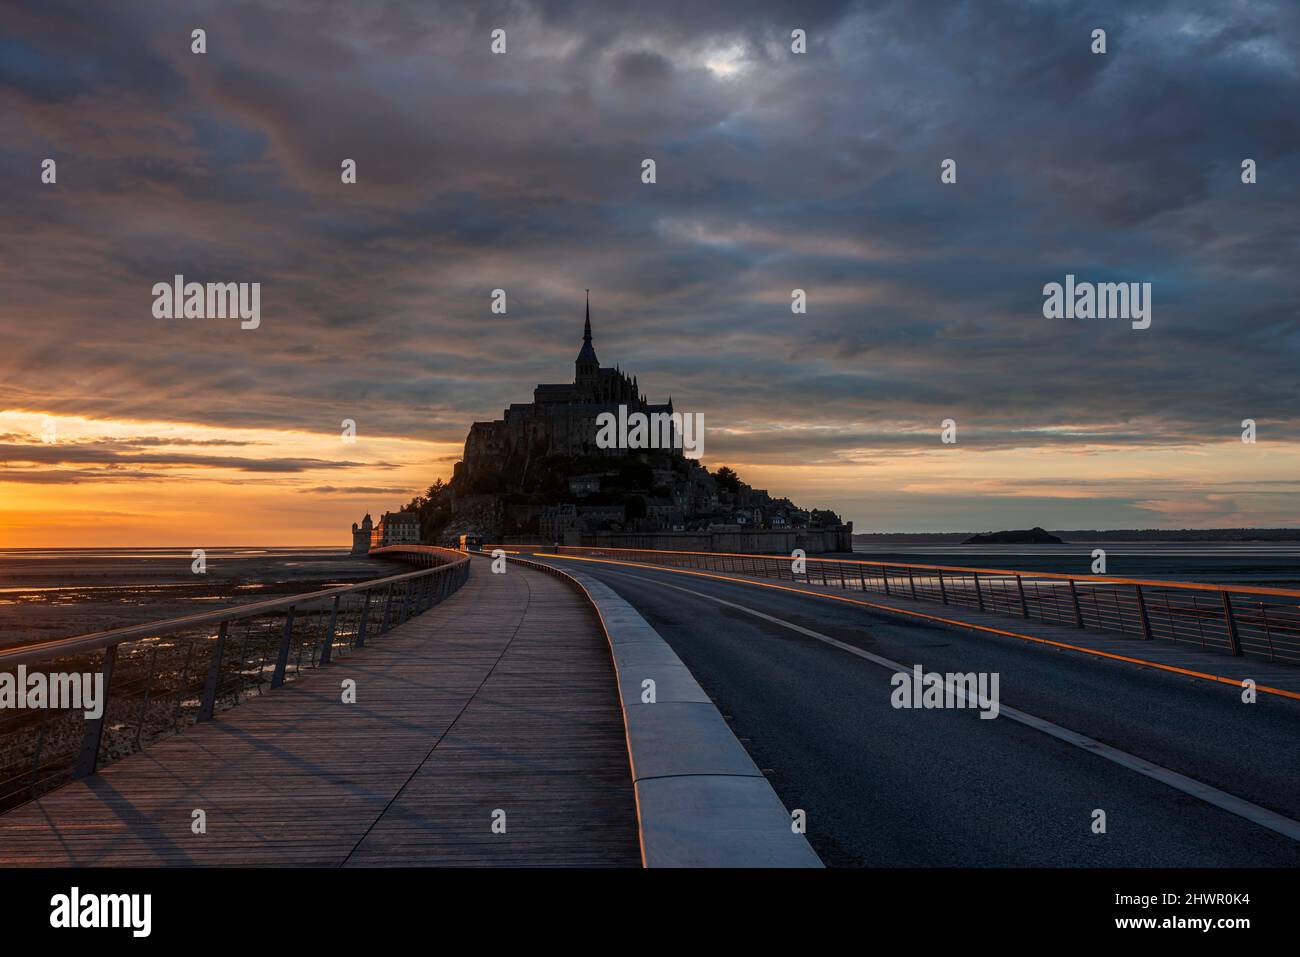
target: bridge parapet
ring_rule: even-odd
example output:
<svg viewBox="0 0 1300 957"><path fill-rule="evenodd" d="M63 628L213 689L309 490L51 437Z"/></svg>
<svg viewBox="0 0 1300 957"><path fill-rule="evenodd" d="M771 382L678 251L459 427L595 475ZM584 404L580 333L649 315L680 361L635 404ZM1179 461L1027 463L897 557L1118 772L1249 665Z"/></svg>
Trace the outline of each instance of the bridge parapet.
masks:
<svg viewBox="0 0 1300 957"><path fill-rule="evenodd" d="M764 555L559 546L551 550L556 555L736 574L942 604L1084 629L1116 632L1144 639L1182 643L1230 655L1254 657L1300 665L1300 590L1248 587L1089 575L1082 576L988 568Z"/></svg>
<svg viewBox="0 0 1300 957"><path fill-rule="evenodd" d="M82 777L194 723L213 719L215 713L272 690L428 609L458 589L469 576L469 557L463 553L429 546L401 545L373 550L370 555L417 565L416 570L344 586L0 651L0 679L22 693L36 685L47 690L41 706L0 710L0 811L16 806L72 779ZM75 698L84 705L93 694L94 709L51 708L54 687L76 690Z"/></svg>

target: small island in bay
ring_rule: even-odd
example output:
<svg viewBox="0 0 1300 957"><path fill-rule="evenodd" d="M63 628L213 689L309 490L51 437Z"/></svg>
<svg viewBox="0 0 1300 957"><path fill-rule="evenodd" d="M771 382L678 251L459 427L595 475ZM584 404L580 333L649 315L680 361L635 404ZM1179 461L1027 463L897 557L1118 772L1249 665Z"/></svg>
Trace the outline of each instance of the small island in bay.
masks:
<svg viewBox="0 0 1300 957"><path fill-rule="evenodd" d="M1063 540L1037 526L1027 530L1013 530L982 533L974 535L966 539L962 544L972 545L993 544L1065 544Z"/></svg>

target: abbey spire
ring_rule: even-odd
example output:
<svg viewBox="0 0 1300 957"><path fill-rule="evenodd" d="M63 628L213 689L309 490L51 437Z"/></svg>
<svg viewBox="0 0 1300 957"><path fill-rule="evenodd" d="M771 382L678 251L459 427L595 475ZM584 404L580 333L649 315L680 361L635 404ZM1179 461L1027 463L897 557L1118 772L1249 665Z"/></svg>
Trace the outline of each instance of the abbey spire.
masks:
<svg viewBox="0 0 1300 957"><path fill-rule="evenodd" d="M586 317L584 327L583 343L575 363L575 382L580 383L595 383L599 376L599 362L592 344L592 338L590 316L589 289L587 294Z"/></svg>

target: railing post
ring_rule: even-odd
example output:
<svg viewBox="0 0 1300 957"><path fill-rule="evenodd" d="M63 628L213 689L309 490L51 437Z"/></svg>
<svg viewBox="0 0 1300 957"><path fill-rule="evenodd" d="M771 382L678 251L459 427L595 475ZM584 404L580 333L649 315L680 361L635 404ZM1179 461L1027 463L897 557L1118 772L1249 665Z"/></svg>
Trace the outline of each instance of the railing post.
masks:
<svg viewBox="0 0 1300 957"><path fill-rule="evenodd" d="M330 664L332 656L332 647L336 631L337 619L341 596L335 595L332 606L331 615L321 654L320 664Z"/></svg>
<svg viewBox="0 0 1300 957"><path fill-rule="evenodd" d="M363 607L359 623L357 636L354 647L359 648L364 646L366 633L367 624L370 608L370 599L371 593L370 589L366 589L363 593Z"/></svg>
<svg viewBox="0 0 1300 957"><path fill-rule="evenodd" d="M1153 636L1148 613L1141 584L1135 584L1136 597L1144 639L1147 640L1152 640Z"/></svg>
<svg viewBox="0 0 1300 957"><path fill-rule="evenodd" d="M1242 656L1243 654L1229 592L1223 590L1222 594L1225 622L1230 643L1231 653L1235 656Z"/></svg>
<svg viewBox="0 0 1300 957"><path fill-rule="evenodd" d="M859 574L862 594L866 595L867 591L867 586L865 576L865 565L859 565Z"/></svg>
<svg viewBox="0 0 1300 957"><path fill-rule="evenodd" d="M844 570L844 564L841 562L837 562L840 575L841 589L847 589L847 587Z"/></svg>
<svg viewBox="0 0 1300 957"><path fill-rule="evenodd" d="M1076 627L1083 629L1084 625L1075 580L1070 578L1069 583L1075 618Z"/></svg>
<svg viewBox="0 0 1300 957"><path fill-rule="evenodd" d="M882 576L882 580L884 587L884 592L886 596L891 596L891 591L889 582L888 567L887 565L882 565L881 568Z"/></svg>
<svg viewBox="0 0 1300 957"><path fill-rule="evenodd" d="M29 774L30 778L30 795L33 800L38 796L37 783L37 777L40 767L40 760L42 756L47 735L47 731L50 709L47 708L43 710L31 767Z"/></svg>
<svg viewBox="0 0 1300 957"><path fill-rule="evenodd" d="M190 640L187 644L185 657L180 679L178 683L176 698L173 710L173 723L177 722L181 715L182 702L187 681L189 664L193 654L194 640Z"/></svg>
<svg viewBox="0 0 1300 957"><path fill-rule="evenodd" d="M295 608L291 605L287 612L277 659L271 682L271 689L278 688L284 684L292 635L293 624L295 615Z"/></svg>
<svg viewBox="0 0 1300 957"><path fill-rule="evenodd" d="M912 569L909 565L908 570L908 574L911 596L914 601L917 597L916 588Z"/></svg>
<svg viewBox="0 0 1300 957"><path fill-rule="evenodd" d="M95 773L102 737L103 724L107 715L112 675L116 658L117 646L112 645L105 648L101 671L103 678L103 685L101 691L102 705L100 717L94 718L86 718L82 742L77 763L74 772L74 777L81 778Z"/></svg>
<svg viewBox="0 0 1300 957"><path fill-rule="evenodd" d="M389 624L390 612L392 601L393 584L390 582L386 590L386 594L383 615L379 632L382 636L388 630Z"/></svg>
<svg viewBox="0 0 1300 957"><path fill-rule="evenodd" d="M211 720L214 713L216 693L219 681L224 649L229 623L224 621L220 623L218 635L215 643L207 676L202 700L196 722L201 722Z"/></svg>
<svg viewBox="0 0 1300 957"><path fill-rule="evenodd" d="M1267 606L1262 600L1258 602L1259 613L1263 624L1269 651L1268 657L1272 660L1274 657L1274 650L1271 631L1268 619Z"/></svg>
<svg viewBox="0 0 1300 957"><path fill-rule="evenodd" d="M978 610L983 611L984 609L984 603L982 591L980 587L979 576L978 572L974 572L973 575L974 588L976 596Z"/></svg>
<svg viewBox="0 0 1300 957"><path fill-rule="evenodd" d="M946 605L947 603L946 589L942 570L938 570L938 581L941 594L941 598L942 604Z"/></svg>
<svg viewBox="0 0 1300 957"><path fill-rule="evenodd" d="M1018 575L1016 577L1018 588L1022 617L1028 619L1029 617L1025 592L1022 576Z"/></svg>

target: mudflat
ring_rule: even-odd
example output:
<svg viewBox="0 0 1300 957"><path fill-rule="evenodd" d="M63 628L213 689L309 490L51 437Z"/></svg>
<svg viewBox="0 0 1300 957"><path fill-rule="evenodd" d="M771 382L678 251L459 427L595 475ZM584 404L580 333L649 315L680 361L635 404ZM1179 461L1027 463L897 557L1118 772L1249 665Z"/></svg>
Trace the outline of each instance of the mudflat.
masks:
<svg viewBox="0 0 1300 957"><path fill-rule="evenodd" d="M400 564L350 555L343 549L305 548L301 549L215 548L206 550L204 573L196 573L190 550L173 549L0 551L0 647L72 636L195 613L199 611L363 581L408 570Z"/></svg>

